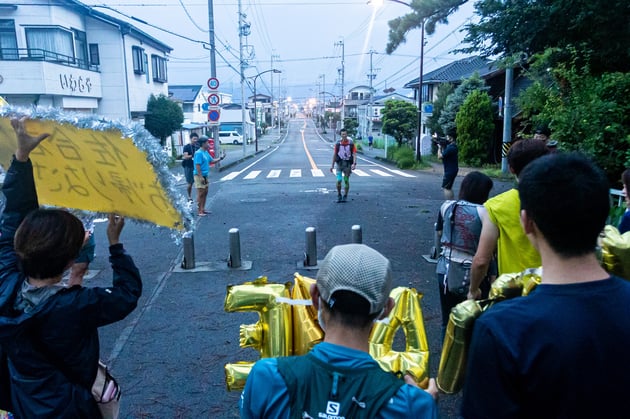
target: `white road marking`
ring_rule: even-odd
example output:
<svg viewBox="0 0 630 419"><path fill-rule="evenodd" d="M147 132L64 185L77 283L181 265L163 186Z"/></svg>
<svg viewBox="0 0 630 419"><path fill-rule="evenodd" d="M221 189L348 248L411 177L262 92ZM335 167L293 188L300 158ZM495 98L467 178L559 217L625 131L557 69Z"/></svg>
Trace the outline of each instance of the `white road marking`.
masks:
<svg viewBox="0 0 630 419"><path fill-rule="evenodd" d="M289 177L300 177L302 176L302 172L301 169L291 169Z"/></svg>
<svg viewBox="0 0 630 419"><path fill-rule="evenodd" d="M417 176L410 174L406 173L399 170L391 170L391 172L399 175L405 177L415 178Z"/></svg>
<svg viewBox="0 0 630 419"><path fill-rule="evenodd" d="M254 179L262 172L258 170L253 170L247 175L243 178L249 180Z"/></svg>
<svg viewBox="0 0 630 419"><path fill-rule="evenodd" d="M392 177L394 176L381 170L375 169L370 169L370 171L384 177Z"/></svg>
<svg viewBox="0 0 630 419"><path fill-rule="evenodd" d="M282 171L283 170L271 170L267 176L267 178L278 178L280 175Z"/></svg>

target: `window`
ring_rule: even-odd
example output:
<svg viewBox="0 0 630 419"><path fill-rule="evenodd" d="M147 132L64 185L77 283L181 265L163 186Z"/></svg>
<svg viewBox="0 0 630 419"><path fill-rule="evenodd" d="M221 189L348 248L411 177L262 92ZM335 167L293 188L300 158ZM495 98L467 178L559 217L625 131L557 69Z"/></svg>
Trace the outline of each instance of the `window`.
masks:
<svg viewBox="0 0 630 419"><path fill-rule="evenodd" d="M167 81L167 74L166 59L162 57L156 55L152 55L151 58L152 62L152 66L153 80L157 82L161 82L163 83Z"/></svg>
<svg viewBox="0 0 630 419"><path fill-rule="evenodd" d="M41 57L47 59L52 59L62 61L74 61L75 56L74 53L73 36L71 32L62 28L54 27L31 27L25 29L28 52L30 57Z"/></svg>
<svg viewBox="0 0 630 419"><path fill-rule="evenodd" d="M89 52L90 64L96 66L100 65L100 58L98 44L89 44Z"/></svg>
<svg viewBox="0 0 630 419"><path fill-rule="evenodd" d="M0 59L11 60L16 60L20 57L18 57L17 43L14 20L4 20L0 19Z"/></svg>
<svg viewBox="0 0 630 419"><path fill-rule="evenodd" d="M132 49L133 63L133 67L134 73L139 74L146 74L146 69L144 49L133 45Z"/></svg>
<svg viewBox="0 0 630 419"><path fill-rule="evenodd" d="M78 66L81 68L88 68L88 63L87 46L86 33L75 29L73 31L74 35L75 47L75 55L78 61Z"/></svg>

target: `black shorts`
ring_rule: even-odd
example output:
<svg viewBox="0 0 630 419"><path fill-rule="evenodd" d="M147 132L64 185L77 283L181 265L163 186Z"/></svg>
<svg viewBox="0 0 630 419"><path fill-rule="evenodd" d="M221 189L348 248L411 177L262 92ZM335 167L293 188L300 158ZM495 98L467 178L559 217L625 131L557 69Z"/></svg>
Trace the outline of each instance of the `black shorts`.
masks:
<svg viewBox="0 0 630 419"><path fill-rule="evenodd" d="M453 186L454 182L457 175L455 174L445 174L443 178L442 184L442 188L450 190L454 187Z"/></svg>

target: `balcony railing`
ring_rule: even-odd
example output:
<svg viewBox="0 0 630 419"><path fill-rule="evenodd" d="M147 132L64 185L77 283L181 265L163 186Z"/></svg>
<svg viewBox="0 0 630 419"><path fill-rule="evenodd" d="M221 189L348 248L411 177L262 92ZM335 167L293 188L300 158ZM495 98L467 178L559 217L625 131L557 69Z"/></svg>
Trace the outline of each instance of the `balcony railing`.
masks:
<svg viewBox="0 0 630 419"><path fill-rule="evenodd" d="M33 48L2 48L0 51L0 61L42 61L54 63L70 67L79 68L99 72L99 66L91 64L86 60L85 60L51 51Z"/></svg>

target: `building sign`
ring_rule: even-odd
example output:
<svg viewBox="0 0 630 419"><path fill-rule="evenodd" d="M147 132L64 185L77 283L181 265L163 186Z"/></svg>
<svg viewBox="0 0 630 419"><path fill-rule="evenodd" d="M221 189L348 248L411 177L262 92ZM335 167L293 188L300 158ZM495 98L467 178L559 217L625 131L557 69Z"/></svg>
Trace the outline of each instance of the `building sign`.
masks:
<svg viewBox="0 0 630 419"><path fill-rule="evenodd" d="M68 90L72 92L90 93L92 89L92 83L90 77L76 76L72 74L59 74L61 88L64 90Z"/></svg>

